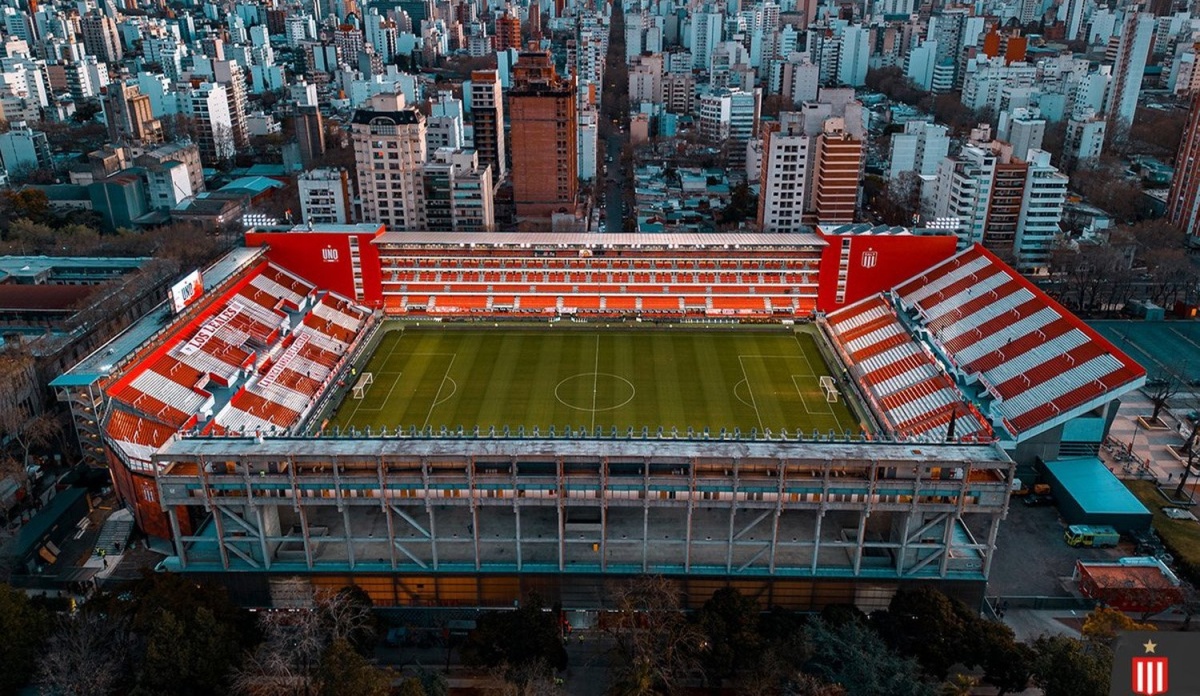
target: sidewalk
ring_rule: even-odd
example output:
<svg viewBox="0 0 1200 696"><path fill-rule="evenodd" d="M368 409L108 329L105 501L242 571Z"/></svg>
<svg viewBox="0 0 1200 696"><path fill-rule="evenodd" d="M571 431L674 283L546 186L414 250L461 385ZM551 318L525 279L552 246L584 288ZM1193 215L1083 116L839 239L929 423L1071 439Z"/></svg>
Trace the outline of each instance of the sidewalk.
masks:
<svg viewBox="0 0 1200 696"><path fill-rule="evenodd" d="M1132 442L1133 462L1119 461L1115 454L1102 448L1100 455L1102 461L1120 478L1137 478L1139 473L1145 473L1165 485L1178 481L1184 470L1184 465L1167 449L1168 445L1182 446L1186 440L1180 433L1181 421L1165 408L1160 411L1159 418L1169 426L1165 429L1146 430L1136 421L1139 416L1149 418L1154 410L1153 404L1139 390L1126 394L1111 428L1109 438L1127 451ZM1188 485L1194 489L1194 484Z"/></svg>

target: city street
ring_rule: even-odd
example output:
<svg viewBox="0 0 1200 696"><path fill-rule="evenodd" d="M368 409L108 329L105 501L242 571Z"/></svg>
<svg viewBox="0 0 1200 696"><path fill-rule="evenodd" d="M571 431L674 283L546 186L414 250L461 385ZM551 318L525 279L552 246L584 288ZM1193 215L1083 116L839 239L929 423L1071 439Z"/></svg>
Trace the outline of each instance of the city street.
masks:
<svg viewBox="0 0 1200 696"><path fill-rule="evenodd" d="M620 3L615 3L612 12L609 43L602 94L602 113L599 125L599 137L603 144L603 179L604 230L608 232L621 232L625 223L625 194L632 189L631 162L623 161L622 154L629 140L628 89L628 70L625 59L626 46L624 13Z"/></svg>

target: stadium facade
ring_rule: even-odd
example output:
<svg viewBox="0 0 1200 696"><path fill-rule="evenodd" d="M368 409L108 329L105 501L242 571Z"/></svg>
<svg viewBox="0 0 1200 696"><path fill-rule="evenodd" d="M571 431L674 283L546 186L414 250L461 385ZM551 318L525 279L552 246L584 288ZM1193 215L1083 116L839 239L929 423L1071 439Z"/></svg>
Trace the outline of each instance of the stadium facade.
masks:
<svg viewBox="0 0 1200 696"><path fill-rule="evenodd" d="M1145 382L1142 368L979 246L956 253L954 237L914 235L907 229L848 225L801 235L633 235L393 233L370 225L250 232L246 244L203 272L199 295L157 311L55 381L60 399L70 402L83 451L110 470L119 495L147 534L175 540L167 569L221 577L246 604L282 606L311 586L359 584L383 605L504 606L533 589L571 609L600 609L612 595L606 586L636 573L658 573L676 580L691 602L703 602L715 587L732 583L768 603L807 609L841 601L878 607L903 583L934 582L971 601L982 597L1014 474L1043 460L1097 451L1123 394ZM330 436L323 417L343 397L392 318L443 322L565 319L580 321L816 323L825 339L825 357L857 408L861 432L836 435L583 432L553 438L439 428Z"/></svg>

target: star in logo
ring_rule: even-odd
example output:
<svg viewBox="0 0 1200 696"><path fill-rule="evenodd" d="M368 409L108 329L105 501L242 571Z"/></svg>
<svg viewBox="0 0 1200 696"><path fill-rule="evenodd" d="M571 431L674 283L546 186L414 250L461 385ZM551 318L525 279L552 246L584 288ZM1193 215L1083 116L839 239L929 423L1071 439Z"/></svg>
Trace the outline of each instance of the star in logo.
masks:
<svg viewBox="0 0 1200 696"><path fill-rule="evenodd" d="M1146 654L1154 654L1158 645L1151 640L1149 640L1142 645Z"/></svg>

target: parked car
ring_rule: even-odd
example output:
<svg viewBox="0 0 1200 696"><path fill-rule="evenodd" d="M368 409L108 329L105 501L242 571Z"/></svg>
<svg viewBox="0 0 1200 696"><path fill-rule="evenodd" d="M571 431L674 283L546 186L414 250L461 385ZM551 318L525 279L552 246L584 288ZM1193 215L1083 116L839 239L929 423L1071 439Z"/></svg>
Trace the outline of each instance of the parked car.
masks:
<svg viewBox="0 0 1200 696"><path fill-rule="evenodd" d="M1035 494L1037 493L1026 496L1023 500L1023 504L1030 507L1054 506L1056 502L1055 498L1049 494Z"/></svg>

